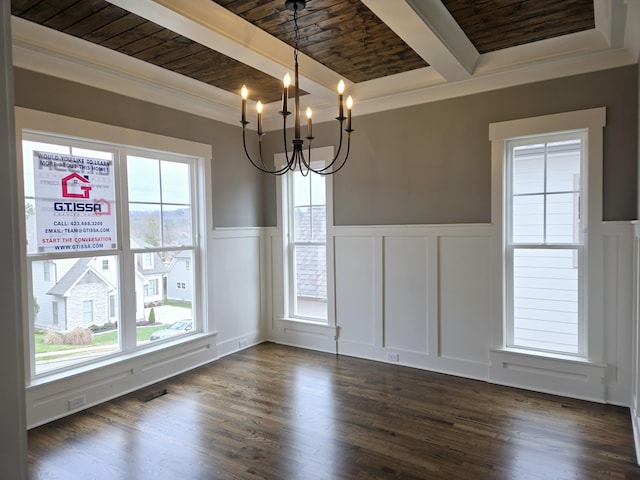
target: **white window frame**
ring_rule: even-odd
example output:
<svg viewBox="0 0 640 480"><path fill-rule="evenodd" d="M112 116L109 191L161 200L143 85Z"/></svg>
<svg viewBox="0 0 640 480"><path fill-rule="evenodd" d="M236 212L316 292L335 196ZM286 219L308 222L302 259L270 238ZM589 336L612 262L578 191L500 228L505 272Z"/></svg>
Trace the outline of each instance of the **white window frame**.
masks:
<svg viewBox="0 0 640 480"><path fill-rule="evenodd" d="M300 316L294 313L295 291L295 271L293 247L291 240L290 226L292 222L292 201L289 197L290 185L293 181L292 175L286 174L279 177L277 184L277 207L278 225L281 231L282 247L282 319L299 322L330 326L335 324L333 280L333 255L332 234L334 225L333 220L333 187L331 174L324 176L325 182L326 224L326 238L325 242L327 269L327 318L317 318ZM334 157L334 147L329 147L311 148L311 157L316 168L321 167ZM286 164L286 158L284 154L276 154L274 160L275 164L281 167ZM308 175L317 175L311 171ZM311 245L317 245L314 241Z"/></svg>
<svg viewBox="0 0 640 480"><path fill-rule="evenodd" d="M27 317L24 323L25 353L26 377L26 385L45 385L73 375L79 375L115 362L127 362L147 353L166 348L168 356L176 345L198 339L198 335L216 331L213 322L207 314L208 309L207 294L207 270L199 266L207 264L206 233L212 229L210 209L211 203L211 175L210 170L211 146L204 144L102 124L16 107L17 162L22 173L22 132L42 133L72 139L105 145L109 144L135 154L145 151L152 155L170 152L193 160L195 166L192 170L194 234L192 250L196 256L194 278L199 293L197 302L192 305L194 317L202 320L194 330L197 336L174 340L166 345L156 344L150 349L147 345L137 346L135 322L123 322L120 334L120 350L116 354L35 376L33 356L33 319ZM27 268L27 250L22 248L21 257L23 268L22 277L25 281L23 288L23 311L29 312L32 303L26 281L31 274ZM126 250L125 254L130 256L129 262L135 261L129 245L128 232L119 231L119 251ZM133 275L121 275L120 290L134 291ZM23 217L20 226L20 237L22 244L26 244L25 222ZM126 201L126 194L120 186L119 204ZM18 188L19 198L24 198L22 178ZM134 300L129 300L128 311L135 311Z"/></svg>
<svg viewBox="0 0 640 480"><path fill-rule="evenodd" d="M602 362L604 349L603 340L604 321L602 311L602 175L603 153L603 128L606 123L606 108L591 109L490 124L490 138L492 147L492 223L494 227L494 257L500 261L494 262L494 277L496 285L501 286L496 290L493 300L492 348L498 350L512 350L518 353L553 358L571 358L596 363ZM510 304L510 288L507 276L511 267L506 254L508 235L506 217L509 213L504 201L507 193L508 173L505 168L505 158L507 154L506 140L581 130L586 131L585 152L585 163L583 173L581 213L584 225L589 227L582 230L584 255L582 274L583 281L580 286L582 290L582 345L577 355L566 355L531 349L524 350L511 347L509 318Z"/></svg>
<svg viewBox="0 0 640 480"><path fill-rule="evenodd" d="M515 293L514 276L514 259L515 251L519 249L546 251L561 250L570 250L575 252L577 260L578 281L577 318L577 351L569 353L556 350L547 350L553 354L566 354L586 358L586 344L585 340L586 312L585 304L586 294L584 287L585 259L585 242L584 235L588 228L586 216L578 211L579 223L576 241L562 243L545 240L535 243L513 242L513 202L514 198L513 189L513 152L515 148L536 143L548 143L561 141L569 139L577 139L581 140L580 155L580 172L586 172L588 165L586 150L588 132L584 130L570 132L557 132L546 134L508 139L504 140L505 144L504 167L504 227L505 299L505 345L509 348L521 348L538 352L547 352L546 350L517 343L515 336L515 318L514 297ZM587 175L581 174L579 189L580 207L583 199L588 199L586 193L587 187L586 183ZM545 208L543 215L543 231L546 236L546 225L547 213ZM548 195L546 180L541 194L545 197L545 206Z"/></svg>

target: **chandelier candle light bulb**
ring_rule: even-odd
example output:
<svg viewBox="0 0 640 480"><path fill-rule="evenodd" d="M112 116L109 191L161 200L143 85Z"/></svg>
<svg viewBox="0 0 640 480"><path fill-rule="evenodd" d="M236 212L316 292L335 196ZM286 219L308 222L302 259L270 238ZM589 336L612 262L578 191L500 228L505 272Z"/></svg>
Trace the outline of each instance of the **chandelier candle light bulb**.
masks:
<svg viewBox="0 0 640 480"><path fill-rule="evenodd" d="M343 80L340 80L337 87L338 95L338 100L339 106L338 111L338 115L337 119L339 120L344 118L343 113L343 95L345 86Z"/></svg>
<svg viewBox="0 0 640 480"><path fill-rule="evenodd" d="M243 126L247 124L246 115L246 109L247 103L248 91L247 87L244 84L241 89L242 105L242 117L241 122Z"/></svg>
<svg viewBox="0 0 640 480"><path fill-rule="evenodd" d="M283 84L282 105L282 113L283 115L287 115L289 114L288 109L288 90L291 82L291 78L289 73L286 73L283 80Z"/></svg>
<svg viewBox="0 0 640 480"><path fill-rule="evenodd" d="M263 134L262 127L262 117L263 105L261 101L258 101L256 105L257 117L257 131L258 135L262 135Z"/></svg>
<svg viewBox="0 0 640 480"><path fill-rule="evenodd" d="M307 121L307 139L309 140L313 139L312 132L312 111L310 107L307 107L306 111Z"/></svg>

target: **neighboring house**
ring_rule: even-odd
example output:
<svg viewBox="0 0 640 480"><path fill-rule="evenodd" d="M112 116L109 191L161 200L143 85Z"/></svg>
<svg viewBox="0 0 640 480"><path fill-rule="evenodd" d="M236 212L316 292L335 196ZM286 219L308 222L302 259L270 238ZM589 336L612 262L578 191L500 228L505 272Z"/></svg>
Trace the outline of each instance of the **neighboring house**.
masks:
<svg viewBox="0 0 640 480"><path fill-rule="evenodd" d="M118 298L119 273L115 257L98 256L78 259L60 259L53 261L33 262L34 311L36 328L66 331L79 326L84 328L94 325L117 322L119 317L117 309ZM145 320L145 307L163 304L167 268L156 252L136 253L135 289L136 293L136 320ZM144 247L136 242L136 248Z"/></svg>
<svg viewBox="0 0 640 480"><path fill-rule="evenodd" d="M136 253L136 270L139 275L136 275L136 285L137 299L140 299L140 293L142 293L142 300L144 307L157 306L163 304L164 294L164 280L167 275L167 268L165 264L158 254L154 252ZM132 239L131 244L132 248L147 248L152 246L142 241Z"/></svg>
<svg viewBox="0 0 640 480"><path fill-rule="evenodd" d="M34 314L34 324L36 328L45 328L66 329L64 322L61 322L61 317L60 306L57 299L53 299L47 295L48 291L55 286L61 276L65 274L70 267L75 263L75 260L60 260L56 261L48 261L34 262L32 265L32 271Z"/></svg>
<svg viewBox="0 0 640 480"><path fill-rule="evenodd" d="M102 325L110 321L109 297L117 288L105 277L98 272L92 265L94 258L89 257L80 259L45 293L51 297L52 314L50 326L58 330L71 330L77 327L87 328L93 325Z"/></svg>
<svg viewBox="0 0 640 480"><path fill-rule="evenodd" d="M190 251L181 251L174 257L169 265L167 273L167 298L171 300L191 302L193 297L193 266L192 255Z"/></svg>
<svg viewBox="0 0 640 480"><path fill-rule="evenodd" d="M326 247L319 248L313 245L305 246L300 244L296 248L296 290L298 298L327 302L327 280ZM296 236L300 238L326 240L324 229L326 224L326 210L325 205L311 208L296 208L294 212L295 220Z"/></svg>

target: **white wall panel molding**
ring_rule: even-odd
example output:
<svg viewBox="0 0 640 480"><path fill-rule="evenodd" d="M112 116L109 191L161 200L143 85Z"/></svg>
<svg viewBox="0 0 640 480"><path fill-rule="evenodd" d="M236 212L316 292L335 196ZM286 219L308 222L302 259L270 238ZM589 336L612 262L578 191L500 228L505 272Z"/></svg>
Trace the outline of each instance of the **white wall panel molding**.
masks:
<svg viewBox="0 0 640 480"><path fill-rule="evenodd" d="M428 302L428 273L432 267L427 257L429 243L431 239L427 236L384 235L383 240L383 296L384 300L383 321L383 345L385 349L429 355Z"/></svg>
<svg viewBox="0 0 640 480"><path fill-rule="evenodd" d="M459 236L443 235L438 237L438 281L439 287L438 308L439 356L447 359L488 365L488 349L490 345L491 301L492 290L491 273L491 236Z"/></svg>
<svg viewBox="0 0 640 480"><path fill-rule="evenodd" d="M486 224L458 224L452 225L344 226L333 229L336 258L336 317L338 328L338 353L480 379L487 379L490 320L490 250L491 226Z"/></svg>
<svg viewBox="0 0 640 480"><path fill-rule="evenodd" d="M632 397L632 385L633 327L631 319L633 318L633 252L634 246L633 226L628 222L603 222L603 280L604 350L604 363L608 366L604 382L607 402L628 406Z"/></svg>
<svg viewBox="0 0 640 480"><path fill-rule="evenodd" d="M209 302L214 327L218 334L218 347L220 355L224 356L264 340L263 315L263 295L264 281L261 267L264 247L263 231L259 228L223 228L213 230L209 236L210 261L209 266L210 279Z"/></svg>
<svg viewBox="0 0 640 480"><path fill-rule="evenodd" d="M632 230L628 222L601 222L598 230L601 236L603 266L600 272L603 302L600 314L607 320L606 334L603 340L604 362L586 362L560 358L524 356L520 353L492 349L492 323L500 307L501 282L496 262L495 227L487 224L448 225L350 226L335 227L333 232L336 257L336 313L339 353L380 361L399 364L557 394L625 405L630 404L631 310L631 281ZM403 307L397 302L388 305L389 296L398 295L396 289L402 289L403 280L414 278L418 268L424 269ZM413 263L406 262L407 258L415 258ZM393 321L398 314L403 318ZM422 342L418 348L413 344Z"/></svg>
<svg viewBox="0 0 640 480"><path fill-rule="evenodd" d="M334 233L336 237L355 236L400 236L455 235L480 235L491 234L492 228L490 224L479 223L477 224L438 224L398 225L334 226Z"/></svg>

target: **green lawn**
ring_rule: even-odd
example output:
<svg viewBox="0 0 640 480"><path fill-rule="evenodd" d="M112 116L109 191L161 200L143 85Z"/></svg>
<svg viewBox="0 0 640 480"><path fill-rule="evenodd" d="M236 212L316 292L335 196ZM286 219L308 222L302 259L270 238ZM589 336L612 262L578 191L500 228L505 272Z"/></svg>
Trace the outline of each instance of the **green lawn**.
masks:
<svg viewBox="0 0 640 480"><path fill-rule="evenodd" d="M52 352L65 351L81 348L85 348L88 346L100 346L113 345L117 344L118 336L118 331L113 331L94 334L93 341L90 345L48 345L43 343L43 338L46 332L39 332L35 333L35 354ZM167 328L168 324L160 324L162 325L136 327L137 342L147 341L153 332L162 329Z"/></svg>
<svg viewBox="0 0 640 480"><path fill-rule="evenodd" d="M164 305L168 305L185 308L189 308L189 310L192 306L191 302L185 302L174 300L170 300L165 297L163 304Z"/></svg>

